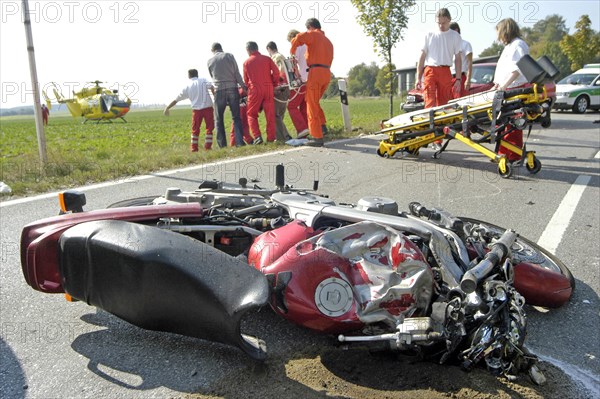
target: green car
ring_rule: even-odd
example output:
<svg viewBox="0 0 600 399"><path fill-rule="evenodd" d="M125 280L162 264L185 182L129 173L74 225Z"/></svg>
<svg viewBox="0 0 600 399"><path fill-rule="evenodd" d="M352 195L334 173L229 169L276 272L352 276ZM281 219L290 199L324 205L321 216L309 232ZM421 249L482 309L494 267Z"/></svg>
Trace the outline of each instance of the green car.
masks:
<svg viewBox="0 0 600 399"><path fill-rule="evenodd" d="M575 113L583 113L590 109L600 109L600 64L586 64L583 68L564 78L556 84L556 100L552 108L559 110L570 109Z"/></svg>

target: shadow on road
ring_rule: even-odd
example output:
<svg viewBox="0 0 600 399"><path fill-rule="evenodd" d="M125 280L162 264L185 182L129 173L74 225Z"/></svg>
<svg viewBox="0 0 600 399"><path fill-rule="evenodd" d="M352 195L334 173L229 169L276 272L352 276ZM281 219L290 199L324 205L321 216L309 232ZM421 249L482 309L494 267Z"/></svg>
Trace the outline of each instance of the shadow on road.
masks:
<svg viewBox="0 0 600 399"><path fill-rule="evenodd" d="M525 375L515 382L495 377L482 368L466 373L455 365L439 365L432 361L419 361L415 358L387 353L374 354L364 349L345 350L335 345L332 337L319 335L293 325L277 316L269 310L264 309L260 312L250 313L242 331L258 336L267 342L269 357L265 364L252 361L235 348L170 334L147 331L134 327L102 311L84 316L86 322L108 327L104 330L79 335L72 343L73 350L89 359L88 369L104 380L132 391L145 391L163 387L193 396L217 396L231 399L240 397L273 399L286 398L377 398L385 396L391 398L492 398L501 396L515 398L561 397L578 398L577 390L561 371L546 363L541 363L542 370L552 377L544 387L535 386ZM567 392L566 396L555 396Z"/></svg>

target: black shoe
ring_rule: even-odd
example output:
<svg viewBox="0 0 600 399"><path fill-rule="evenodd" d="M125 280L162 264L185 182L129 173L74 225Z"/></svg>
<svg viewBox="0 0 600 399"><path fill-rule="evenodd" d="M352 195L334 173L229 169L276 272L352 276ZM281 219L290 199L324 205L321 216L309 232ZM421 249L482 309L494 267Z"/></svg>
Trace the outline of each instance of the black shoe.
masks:
<svg viewBox="0 0 600 399"><path fill-rule="evenodd" d="M310 140L306 143L304 145L312 147L323 147L324 145L324 141L321 137L321 139L314 138L316 139Z"/></svg>
<svg viewBox="0 0 600 399"><path fill-rule="evenodd" d="M263 140L261 136L256 137L253 141L253 145L256 145L263 144Z"/></svg>
<svg viewBox="0 0 600 399"><path fill-rule="evenodd" d="M328 129L326 125L323 125L321 126L323 135L328 135L329 133Z"/></svg>

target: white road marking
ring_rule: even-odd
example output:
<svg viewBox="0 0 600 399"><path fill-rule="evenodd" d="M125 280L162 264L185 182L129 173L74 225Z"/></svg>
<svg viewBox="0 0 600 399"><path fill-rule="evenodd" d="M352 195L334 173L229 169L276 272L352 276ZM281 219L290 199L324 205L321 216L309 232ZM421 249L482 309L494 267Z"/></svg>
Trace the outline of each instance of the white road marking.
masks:
<svg viewBox="0 0 600 399"><path fill-rule="evenodd" d="M600 397L600 378L591 372L581 368L548 356L537 355L540 360L550 363L562 370L566 374L574 381L575 381L582 385L587 390L586 394L590 394L590 397Z"/></svg>
<svg viewBox="0 0 600 399"><path fill-rule="evenodd" d="M591 181L591 176L580 175L573 184L563 199L538 241L537 244L546 249L554 255L558 247L580 200L587 185Z"/></svg>

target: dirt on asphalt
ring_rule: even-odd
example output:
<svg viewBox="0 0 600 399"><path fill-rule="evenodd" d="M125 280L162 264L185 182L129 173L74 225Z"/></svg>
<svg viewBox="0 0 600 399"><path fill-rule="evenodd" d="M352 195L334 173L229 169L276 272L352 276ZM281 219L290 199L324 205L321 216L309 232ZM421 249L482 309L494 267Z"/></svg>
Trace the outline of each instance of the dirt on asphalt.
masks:
<svg viewBox="0 0 600 399"><path fill-rule="evenodd" d="M320 335L290 324L274 315L262 315L267 318L258 324L269 328L260 327L253 332L269 344L269 357L265 363L248 362L234 373L228 373L221 379L202 389L198 393L184 396L188 398L239 398L284 399L301 398L422 399L452 398L457 399L475 398L480 399L512 398L525 399L590 399L590 393L555 366L546 362L539 362L538 366L548 380L543 386L535 385L527 375L522 375L515 381L493 375L483 367L467 372L461 369L459 365L445 364L441 365L432 360L420 360L411 356L387 352L373 353L365 348L345 349L336 345L334 337Z"/></svg>

